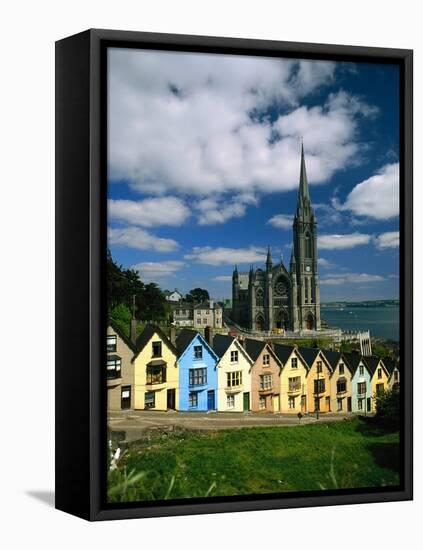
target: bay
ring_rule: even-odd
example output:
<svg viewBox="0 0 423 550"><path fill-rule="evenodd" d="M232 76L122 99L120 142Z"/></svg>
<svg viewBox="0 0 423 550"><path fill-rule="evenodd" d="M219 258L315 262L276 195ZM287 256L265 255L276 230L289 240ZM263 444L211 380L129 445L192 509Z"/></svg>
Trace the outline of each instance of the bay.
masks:
<svg viewBox="0 0 423 550"><path fill-rule="evenodd" d="M399 341L399 307L392 306L390 307L352 307L338 308L321 306L321 318L332 328L339 328L346 331L370 330L371 336L381 338Z"/></svg>

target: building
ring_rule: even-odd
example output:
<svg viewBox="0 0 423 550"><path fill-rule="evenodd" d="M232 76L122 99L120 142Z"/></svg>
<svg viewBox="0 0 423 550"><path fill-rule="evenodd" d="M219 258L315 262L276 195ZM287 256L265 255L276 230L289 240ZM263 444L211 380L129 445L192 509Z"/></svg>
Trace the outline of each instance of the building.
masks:
<svg viewBox="0 0 423 550"><path fill-rule="evenodd" d="M330 380L331 410L333 412L347 413L352 411L352 378L353 374L348 363L345 360L342 353L336 351L322 350L331 367L332 373Z"/></svg>
<svg viewBox="0 0 423 550"><path fill-rule="evenodd" d="M278 344L274 344L274 351L282 366L280 377L280 412L287 413L303 413L307 412L307 387L308 365L300 353L298 347Z"/></svg>
<svg viewBox="0 0 423 550"><path fill-rule="evenodd" d="M184 411L199 411L216 410L217 404L216 400L217 384L217 365L219 358L215 352L200 333L186 329L183 329L176 340L179 374L179 410Z"/></svg>
<svg viewBox="0 0 423 550"><path fill-rule="evenodd" d="M183 299L183 295L176 289L173 290L175 291L166 291L164 292L165 298L168 301L173 303L175 302L179 302Z"/></svg>
<svg viewBox="0 0 423 550"><path fill-rule="evenodd" d="M399 361L395 361L389 358L384 358L383 361L389 373L389 377L388 382L389 389L399 389L400 382L400 378Z"/></svg>
<svg viewBox="0 0 423 550"><path fill-rule="evenodd" d="M274 264L269 246L266 263L263 268L254 269L251 267L249 272L240 272L235 265L232 278L232 318L234 322L245 328L257 331L268 331L279 329L294 331L303 330L319 330L321 326L320 311L320 291L317 266L317 224L310 198L303 147L301 148L301 158L300 177L297 207L293 222L293 245L289 269L281 261Z"/></svg>
<svg viewBox="0 0 423 550"><path fill-rule="evenodd" d="M321 350L317 348L298 347L299 352L305 361L308 368L306 401L304 405L305 409L309 412L331 412L331 405L330 380L332 373L331 366Z"/></svg>
<svg viewBox="0 0 423 550"><path fill-rule="evenodd" d="M194 306L194 329L203 329L209 326L215 328L222 328L223 324L223 310L221 305L211 300L200 303Z"/></svg>
<svg viewBox="0 0 423 550"><path fill-rule="evenodd" d="M280 376L282 365L277 357L271 344L262 341L250 339L245 339L243 344L248 354L254 362L251 371L251 410L255 412L280 412Z"/></svg>
<svg viewBox="0 0 423 550"><path fill-rule="evenodd" d="M352 373L352 412L363 414L372 412L371 374L364 360L364 358L357 353L343 353L343 356L346 362L349 366Z"/></svg>
<svg viewBox="0 0 423 550"><path fill-rule="evenodd" d="M179 374L177 362L177 350L170 340L157 325L147 325L136 341L136 352L133 358L134 370L134 386L135 398L134 405L135 409L158 410L179 409Z"/></svg>
<svg viewBox="0 0 423 550"><path fill-rule="evenodd" d="M217 405L218 411L235 412L250 411L251 377L251 368L254 363L239 340L231 336L216 334L213 340L213 348L219 358L217 366Z"/></svg>
<svg viewBox="0 0 423 550"><path fill-rule="evenodd" d="M109 323L107 330L107 409L110 411L134 408L134 367L132 361L135 349L135 345L125 335L115 323Z"/></svg>
<svg viewBox="0 0 423 550"><path fill-rule="evenodd" d="M194 323L194 304L186 302L181 302L177 303L171 303L172 312L173 320L174 325L178 327L193 327Z"/></svg>
<svg viewBox="0 0 423 550"><path fill-rule="evenodd" d="M366 364L371 375L370 386L370 391L372 398L372 411L376 411L376 396L382 394L385 390L389 389L389 380L390 374L383 361L381 358L374 356L366 356L362 358Z"/></svg>

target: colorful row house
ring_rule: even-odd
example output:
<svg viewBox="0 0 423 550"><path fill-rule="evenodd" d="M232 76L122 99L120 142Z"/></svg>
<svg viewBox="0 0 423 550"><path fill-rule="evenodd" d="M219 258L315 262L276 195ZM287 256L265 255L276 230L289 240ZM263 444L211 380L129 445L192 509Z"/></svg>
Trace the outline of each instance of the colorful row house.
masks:
<svg viewBox="0 0 423 550"><path fill-rule="evenodd" d="M210 330L205 330L205 336L193 330L183 329L177 338L168 338L158 326L147 325L134 344L114 324L110 324L107 333L107 390L109 411L126 409L197 411L291 413L337 412L367 414L376 411L376 396L385 390L399 387L399 363L379 357L279 344L218 334L213 338Z"/></svg>
<svg viewBox="0 0 423 550"><path fill-rule="evenodd" d="M177 355L177 363L179 374L179 403L178 410L183 411L212 411L217 409L217 364L220 358L201 334L187 329L183 329L176 340Z"/></svg>
<svg viewBox="0 0 423 550"><path fill-rule="evenodd" d="M232 412L241 412L250 410L251 391L251 369L254 363L242 344L238 339L228 335L222 335L218 334L214 337L213 344L213 348L219 358L217 366L217 407L219 411Z"/></svg>

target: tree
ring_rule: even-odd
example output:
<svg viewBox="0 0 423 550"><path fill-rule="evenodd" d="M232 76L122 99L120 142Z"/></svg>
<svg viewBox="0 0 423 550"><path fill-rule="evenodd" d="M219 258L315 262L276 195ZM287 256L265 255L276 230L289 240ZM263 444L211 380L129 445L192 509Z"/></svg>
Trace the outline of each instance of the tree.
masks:
<svg viewBox="0 0 423 550"><path fill-rule="evenodd" d="M186 301L191 303L194 302L201 302L199 303L206 301L210 299L209 292L205 289L199 288L195 288L190 291L186 296Z"/></svg>
<svg viewBox="0 0 423 550"><path fill-rule="evenodd" d="M399 389L391 389L385 390L375 396L376 402L376 418L382 426L392 429L398 429L400 418L400 393Z"/></svg>
<svg viewBox="0 0 423 550"><path fill-rule="evenodd" d="M131 310L127 306L123 304L119 304L113 308L110 313L110 318L122 331L125 335L129 337L130 333L130 323L132 316Z"/></svg>

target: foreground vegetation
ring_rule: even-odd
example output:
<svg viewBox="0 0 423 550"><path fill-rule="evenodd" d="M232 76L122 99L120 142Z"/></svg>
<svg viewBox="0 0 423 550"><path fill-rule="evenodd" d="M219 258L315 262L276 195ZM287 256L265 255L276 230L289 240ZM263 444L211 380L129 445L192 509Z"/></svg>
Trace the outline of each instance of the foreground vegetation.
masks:
<svg viewBox="0 0 423 550"><path fill-rule="evenodd" d="M289 427L248 428L213 432L164 431L155 430L147 434L144 440L131 447L122 453L111 450L111 465L109 473L109 501L116 502L256 494L296 491L312 491L323 489L378 487L398 484L399 437L398 432L390 432L378 427L377 419L354 419L340 422Z"/></svg>

